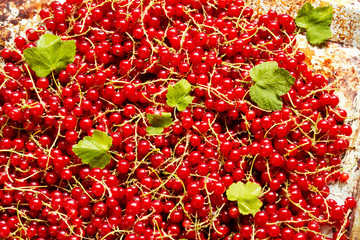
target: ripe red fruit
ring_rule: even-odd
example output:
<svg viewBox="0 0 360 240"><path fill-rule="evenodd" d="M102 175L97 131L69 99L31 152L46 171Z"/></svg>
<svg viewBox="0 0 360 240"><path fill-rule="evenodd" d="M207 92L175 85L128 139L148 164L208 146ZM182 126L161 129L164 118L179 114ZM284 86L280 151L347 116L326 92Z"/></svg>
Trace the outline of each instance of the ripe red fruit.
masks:
<svg viewBox="0 0 360 240"><path fill-rule="evenodd" d="M350 144L348 138L353 132L351 126L343 123L348 113L339 107L339 98L327 85L328 81L324 75L316 74L305 62L306 56L295 47L295 23L292 16L271 10L265 15L253 18L254 11L241 0L197 1L134 1L129 4L108 3L100 1L67 0L63 3L55 0L39 12L44 24L25 30L26 38L17 35L14 40L14 49L4 48L1 52L3 69L0 73L0 127L1 131L0 150L0 185L6 186L0 192L0 200L4 207L0 223L0 238L57 238L65 240L96 237L114 239L124 230L126 240L156 239L166 236L176 239L220 239L232 240L273 238L279 240L320 239L320 226L326 225L347 231L350 223L344 220L346 213L355 207L357 201L349 196L342 205L329 198L329 183L348 181L349 175L341 171L341 156ZM274 61L296 79L290 91L281 98L283 109L271 112L259 108L248 92L253 84L251 70L255 65ZM37 46L45 31L61 37L63 41L73 40L76 46L73 61L44 77L39 77L36 68L22 60L24 50ZM227 192L232 183L252 181L261 185L262 192L259 197L263 205L254 216L241 214L241 204L229 199ZM101 162L110 157L109 163L103 168L90 168L82 157L75 154L72 147L81 140L96 136L95 131L105 132L104 139L93 144L90 140L86 146L87 156ZM148 114L163 116L165 112L171 116L170 126L163 128L162 119L151 122ZM177 89L171 105L171 87L182 80L191 84ZM160 134L149 134L152 126ZM340 231L335 231L334 238L340 236ZM27 221L19 222L18 215ZM185 104L191 96L191 104Z"/></svg>

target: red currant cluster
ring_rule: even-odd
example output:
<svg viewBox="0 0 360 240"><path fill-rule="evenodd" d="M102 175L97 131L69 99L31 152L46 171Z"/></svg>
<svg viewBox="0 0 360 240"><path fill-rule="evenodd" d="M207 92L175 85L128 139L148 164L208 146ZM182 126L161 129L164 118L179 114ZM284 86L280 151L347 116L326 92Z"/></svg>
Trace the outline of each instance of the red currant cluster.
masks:
<svg viewBox="0 0 360 240"><path fill-rule="evenodd" d="M314 74L304 62L306 56L295 48L295 27L292 17L272 10L256 19L252 16L253 10L245 6L243 0L66 0L63 4L55 1L39 13L45 25L26 31L26 38L19 36L15 38L15 47L3 49L1 55L5 62L0 72L0 239L54 239L65 240L88 239L121 239L130 240L161 239L215 239L236 240L249 239L304 240L346 239L349 226L349 215L356 202L354 198L347 198L342 205L329 198L329 184L347 181L348 175L340 171L341 156L350 144L347 138L353 133L351 127L343 122L347 116L346 111L338 107L339 100L323 75ZM259 108L249 98L249 89L253 84L248 70L266 61L276 61L281 68L285 68L296 80L291 90L282 97L284 105L282 111L269 112ZM39 37L47 31L77 43L75 61L59 72L40 79L23 60L22 54L25 49L35 47ZM95 129L108 133L113 139L111 151L113 157L105 169L95 168L91 169L74 154L71 147L85 136L92 135ZM253 181L261 184L263 208L253 216L240 214L236 202L228 201L225 191L232 183ZM183 112L166 105L167 88L184 78L193 86L193 101ZM146 114L160 114L164 112L172 113L173 124L158 135L148 135ZM320 228L326 225L334 230L333 238L323 235Z"/></svg>

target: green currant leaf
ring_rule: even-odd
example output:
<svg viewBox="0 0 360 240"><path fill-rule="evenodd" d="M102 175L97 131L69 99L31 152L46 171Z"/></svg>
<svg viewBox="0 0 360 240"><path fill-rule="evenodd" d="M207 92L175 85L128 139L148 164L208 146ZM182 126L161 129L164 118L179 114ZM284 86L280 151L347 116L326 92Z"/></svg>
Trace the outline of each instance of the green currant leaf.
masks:
<svg viewBox="0 0 360 240"><path fill-rule="evenodd" d="M250 214L255 215L260 209L263 203L262 202L258 197L262 192L261 186L258 184L254 182L248 182L245 184L242 182L238 182L230 185L226 192L227 199L230 201L235 201L237 202L240 213L244 215Z"/></svg>
<svg viewBox="0 0 360 240"><path fill-rule="evenodd" d="M332 6L319 7L315 8L309 3L307 1L304 6L299 10L296 19L295 17L295 22L298 27L306 29L307 33L307 39L310 44L317 45L322 43L326 40L332 37L332 33L330 27L332 22L333 14L333 10Z"/></svg>
<svg viewBox="0 0 360 240"><path fill-rule="evenodd" d="M28 63L31 69L35 71L36 75L39 77L45 77L49 75L52 71L59 72L67 67L66 66L74 61L74 57L76 53L76 46L75 41L62 41L60 37L55 35L49 34L45 34L40 37L37 43L37 47L29 48L24 50L24 55L26 63Z"/></svg>
<svg viewBox="0 0 360 240"><path fill-rule="evenodd" d="M81 159L83 164L89 164L91 168L97 167L103 169L110 162L111 156L108 152L112 145L112 139L107 133L97 130L95 130L92 136L86 136L80 141L75 145L74 145L72 149L75 154Z"/></svg>
<svg viewBox="0 0 360 240"><path fill-rule="evenodd" d="M183 79L182 79L173 86L169 86L168 88L168 92L166 96L167 98L167 104L172 107L176 107L179 111L181 111L185 110L188 105L193 101L194 97L190 96L191 89L191 85L187 80Z"/></svg>
<svg viewBox="0 0 360 240"><path fill-rule="evenodd" d="M147 114L147 118L150 125L152 125L146 128L147 133L157 135L161 134L163 132L164 128L168 127L173 124L173 120L171 116L171 113L162 113L161 115L153 114Z"/></svg>
<svg viewBox="0 0 360 240"><path fill-rule="evenodd" d="M257 65L250 70L250 76L253 80L255 82L253 86L251 86L249 94L252 101L254 102L260 107L266 110L273 110L271 111L281 110L283 105L282 101L280 97L288 92L291 88L295 81L295 78L291 76L289 72L283 68L279 68L277 62L271 61L272 62L267 62Z"/></svg>
<svg viewBox="0 0 360 240"><path fill-rule="evenodd" d="M273 91L269 91L256 85L255 85L250 88L250 92L249 93L252 101L256 102L258 106L264 109L269 110L281 110L283 105L283 103L280 97Z"/></svg>
<svg viewBox="0 0 360 240"><path fill-rule="evenodd" d="M332 37L332 33L330 28L325 26L323 25L325 24L318 24L320 25L313 26L309 28L306 35L308 40L311 44L318 45L324 42L324 40L328 39Z"/></svg>

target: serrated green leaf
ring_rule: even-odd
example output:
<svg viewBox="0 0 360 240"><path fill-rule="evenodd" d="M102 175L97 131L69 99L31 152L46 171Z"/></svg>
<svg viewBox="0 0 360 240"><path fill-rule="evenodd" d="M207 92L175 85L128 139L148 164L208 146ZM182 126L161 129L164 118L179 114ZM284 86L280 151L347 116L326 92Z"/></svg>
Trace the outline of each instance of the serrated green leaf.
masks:
<svg viewBox="0 0 360 240"><path fill-rule="evenodd" d="M262 202L259 198L255 198L251 200L245 199L242 201L238 202L238 206L240 213L244 215L251 214L254 216L260 209L263 203Z"/></svg>
<svg viewBox="0 0 360 240"><path fill-rule="evenodd" d="M272 62L267 62L257 65L250 70L250 76L255 83L250 89L250 99L254 102L260 107L266 110L276 111L282 109L282 101L280 97L285 94L290 90L292 85L294 84L295 80L288 71L282 68L279 68L277 62L271 61Z"/></svg>
<svg viewBox="0 0 360 240"><path fill-rule="evenodd" d="M226 192L227 199L230 201L235 201L237 202L240 213L244 215L250 214L255 215L260 209L262 205L262 201L258 198L262 191L261 186L258 184L254 182L248 182L245 184L242 182L238 182L230 185Z"/></svg>
<svg viewBox="0 0 360 240"><path fill-rule="evenodd" d="M226 195L228 200L231 201L237 201L240 197L241 199L241 191L244 184L241 182L237 182L239 183L234 183L230 185L228 189L226 191Z"/></svg>
<svg viewBox="0 0 360 240"><path fill-rule="evenodd" d="M306 35L308 42L312 44L317 45L322 43L326 40L332 37L332 33L330 28L329 27L325 27L321 25L317 25L309 28Z"/></svg>
<svg viewBox="0 0 360 240"><path fill-rule="evenodd" d="M261 64L255 66L251 69L249 73L251 78L258 84L261 84L262 82L266 83L268 81L262 81L262 78L269 79L271 80L271 73L275 71L278 67L278 65L276 62L272 61L268 62L265 62ZM260 86L264 87L263 85Z"/></svg>
<svg viewBox="0 0 360 240"><path fill-rule="evenodd" d="M59 43L61 40L61 38L59 36L51 34L45 34L41 36L37 42L37 47L40 48L45 48L50 47L55 44Z"/></svg>
<svg viewBox="0 0 360 240"><path fill-rule="evenodd" d="M304 6L299 10L296 19L295 17L295 22L298 27L306 29L307 33L307 39L309 43L314 45L323 43L327 39L332 37L330 26L332 22L333 14L333 10L332 6L319 7L315 8L309 3L307 1Z"/></svg>
<svg viewBox="0 0 360 240"><path fill-rule="evenodd" d="M319 7L315 8L314 12L311 16L314 22L315 20L316 22L317 23L323 23L329 25L332 23L333 14L333 10L332 6L325 6L323 7Z"/></svg>
<svg viewBox="0 0 360 240"><path fill-rule="evenodd" d="M152 125L146 128L147 133L157 135L161 134L163 132L164 128L168 127L173 124L173 120L171 116L171 113L162 113L161 115L153 114L147 114L147 118L150 125Z"/></svg>
<svg viewBox="0 0 360 240"><path fill-rule="evenodd" d="M54 70L58 72L66 68L66 66L74 61L74 57L76 53L76 46L75 41L62 41L60 37L55 35L49 34L45 34L40 37L37 43L37 47L29 48L24 50L24 55L26 63L28 63L31 69L35 71L36 75L39 77L45 77L49 75Z"/></svg>
<svg viewBox="0 0 360 240"><path fill-rule="evenodd" d="M250 96L251 100L255 102L261 108L268 110L274 111L281 110L283 106L283 103L280 97L277 95L275 91L268 90L263 88L256 85L255 85L250 88Z"/></svg>
<svg viewBox="0 0 360 240"><path fill-rule="evenodd" d="M185 110L188 105L193 101L194 97L190 96L191 89L191 85L187 80L183 79L182 79L173 86L169 86L168 88L168 92L166 96L167 98L167 104L172 107L176 107L179 111L181 111Z"/></svg>
<svg viewBox="0 0 360 240"><path fill-rule="evenodd" d="M307 28L308 24L308 18L307 16L311 14L311 13L315 8L308 2L306 2L302 8L298 11L297 16L295 19L295 22L297 26L303 28Z"/></svg>
<svg viewBox="0 0 360 240"><path fill-rule="evenodd" d="M103 169L110 162L111 156L108 152L112 145L112 139L107 133L97 130L95 130L92 136L86 136L80 141L75 145L74 145L72 149L77 156L81 159L84 164L89 164L91 168L99 167Z"/></svg>

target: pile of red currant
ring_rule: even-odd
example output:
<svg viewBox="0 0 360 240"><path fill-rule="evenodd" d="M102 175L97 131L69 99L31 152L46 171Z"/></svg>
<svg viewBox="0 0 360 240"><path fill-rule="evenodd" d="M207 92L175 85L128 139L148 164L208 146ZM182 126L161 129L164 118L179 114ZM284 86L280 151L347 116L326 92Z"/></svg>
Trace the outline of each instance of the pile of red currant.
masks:
<svg viewBox="0 0 360 240"><path fill-rule="evenodd" d="M348 240L349 216L357 201L349 196L342 205L329 198L329 184L348 181L349 176L341 170L341 157L349 145L348 137L353 133L351 127L343 122L347 116L346 111L338 107L339 100L323 75L316 74L304 63L305 55L296 49L295 24L291 16L271 10L267 14L255 18L252 10L241 0L67 0L63 3L55 1L39 12L44 24L26 31L26 38L17 36L12 47L3 49L1 54L4 65L0 70L0 239L53 239L66 240L89 239L159 240L188 239L204 240L209 239L240 240L252 239L303 240ZM282 97L283 107L281 111L267 111L258 107L249 97L249 88L254 84L248 73L255 65L274 60L296 79L290 91ZM39 78L23 59L23 50L36 46L38 38L46 32L59 36L64 40L76 40L76 60L60 72ZM74 154L71 148L86 136L91 136L95 129L112 136L111 161L104 169L91 168ZM240 181L261 184L263 206L254 216L241 214L236 203L227 199L226 190L230 185ZM183 112L168 106L166 100L168 87L185 78L192 86L193 101ZM148 134L146 114L160 114L164 112L172 113L173 124L158 135ZM323 235L321 230L324 225L333 229L333 236Z"/></svg>

